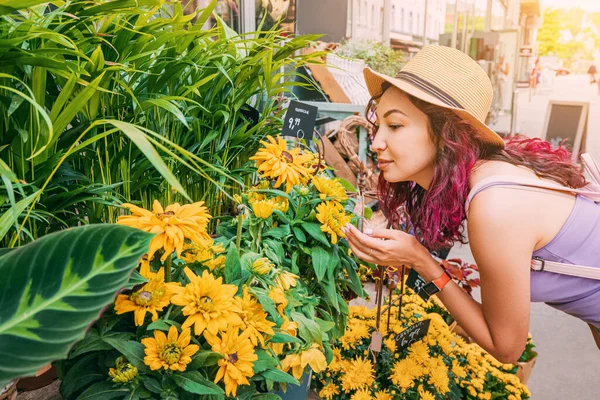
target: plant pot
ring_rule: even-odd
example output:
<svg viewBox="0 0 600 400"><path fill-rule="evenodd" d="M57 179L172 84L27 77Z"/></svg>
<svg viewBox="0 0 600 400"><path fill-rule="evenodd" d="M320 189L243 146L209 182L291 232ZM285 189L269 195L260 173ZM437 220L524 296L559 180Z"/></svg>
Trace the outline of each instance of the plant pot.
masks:
<svg viewBox="0 0 600 400"><path fill-rule="evenodd" d="M518 365L518 369L516 374L523 384L526 385L538 357L534 357L534 358L526 362L519 362Z"/></svg>
<svg viewBox="0 0 600 400"><path fill-rule="evenodd" d="M57 371L55 367L50 364L47 365L36 372L35 376L22 378L18 380L17 385L17 389L24 391L31 391L36 390L49 385L55 380L57 379Z"/></svg>
<svg viewBox="0 0 600 400"><path fill-rule="evenodd" d="M0 387L0 400L15 400L17 396L17 381L13 381L4 387L5 388Z"/></svg>
<svg viewBox="0 0 600 400"><path fill-rule="evenodd" d="M300 385L298 386L292 384L288 384L286 392L282 390L277 391L273 393L281 397L282 400L306 400L309 398L310 386L312 375L312 370L309 368L307 368L302 377L300 381Z"/></svg>

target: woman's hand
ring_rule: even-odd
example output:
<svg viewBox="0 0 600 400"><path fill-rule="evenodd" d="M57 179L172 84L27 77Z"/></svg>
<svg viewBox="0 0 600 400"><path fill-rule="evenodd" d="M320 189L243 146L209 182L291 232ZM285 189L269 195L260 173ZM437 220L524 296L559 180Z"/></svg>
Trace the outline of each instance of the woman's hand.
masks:
<svg viewBox="0 0 600 400"><path fill-rule="evenodd" d="M398 230L384 229L366 229L364 234L352 225L348 224L343 228L350 246L355 255L364 261L377 265L388 266L396 266L407 265L412 268L427 281L438 278L441 272L441 268L437 262L431 257L428 250L416 240L413 236Z"/></svg>

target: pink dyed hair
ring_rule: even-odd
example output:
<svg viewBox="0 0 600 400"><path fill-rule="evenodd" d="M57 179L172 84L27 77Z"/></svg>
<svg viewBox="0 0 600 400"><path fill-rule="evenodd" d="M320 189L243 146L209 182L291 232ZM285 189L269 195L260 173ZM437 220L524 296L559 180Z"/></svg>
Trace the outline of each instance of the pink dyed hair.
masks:
<svg viewBox="0 0 600 400"><path fill-rule="evenodd" d="M474 127L452 111L426 102L409 95L410 101L429 117L429 132L433 142L439 150L434 161L434 175L428 192L413 182L389 183L380 174L378 188L381 209L393 226L398 226L402 221L402 207L406 210L416 236L428 249L433 250L450 247L454 242L466 243L463 222L466 218L465 204L469 191L469 177L477 160L494 160L527 167L534 171L539 177L554 180L562 185L577 188L585 186L585 179L579 167L570 162L570 152L562 146L554 148L547 142L536 138L516 137L506 141L506 148L502 150L488 145L480 140ZM377 97L373 98L367 110L367 120L373 115ZM388 88L384 86L382 93Z"/></svg>

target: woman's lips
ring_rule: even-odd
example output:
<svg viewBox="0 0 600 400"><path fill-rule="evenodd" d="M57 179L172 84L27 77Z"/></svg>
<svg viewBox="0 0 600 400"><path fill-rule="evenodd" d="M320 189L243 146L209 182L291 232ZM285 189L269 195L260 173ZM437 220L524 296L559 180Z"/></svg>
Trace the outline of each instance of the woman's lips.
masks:
<svg viewBox="0 0 600 400"><path fill-rule="evenodd" d="M385 160L380 160L382 159L378 160L378 166L380 170L385 170L392 162L393 161Z"/></svg>

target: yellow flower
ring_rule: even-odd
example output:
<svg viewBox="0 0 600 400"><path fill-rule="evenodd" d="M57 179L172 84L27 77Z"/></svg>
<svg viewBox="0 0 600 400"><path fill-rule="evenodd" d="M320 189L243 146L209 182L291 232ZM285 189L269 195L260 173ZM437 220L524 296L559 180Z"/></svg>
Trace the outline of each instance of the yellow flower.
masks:
<svg viewBox="0 0 600 400"><path fill-rule="evenodd" d="M416 378L420 378L425 372L423 367L413 358L409 357L401 360L395 363L393 367L392 372L390 379L395 385L403 389L406 389L412 386Z"/></svg>
<svg viewBox="0 0 600 400"><path fill-rule="evenodd" d="M284 183L286 187L285 189L288 194L294 185L298 185L305 180L311 175L311 171L303 164L313 156L309 154L300 154L300 149L298 148L287 150L287 145L285 140L280 137L276 139L270 136L266 136L268 141L260 141L263 146L251 159L256 162L259 173L265 178L277 179L274 186L278 188Z"/></svg>
<svg viewBox="0 0 600 400"><path fill-rule="evenodd" d="M338 386L333 383L329 383L323 387L319 392L318 394L320 398L323 398L327 400L331 400L334 396L340 393L339 390Z"/></svg>
<svg viewBox="0 0 600 400"><path fill-rule="evenodd" d="M409 351L412 358L416 360L422 365L426 365L430 358L429 350L429 346L423 341L419 341L414 343L409 347Z"/></svg>
<svg viewBox="0 0 600 400"><path fill-rule="evenodd" d="M289 290L291 286L292 287L296 286L296 280L300 277L290 272L281 270L275 277L274 280L278 286L285 291Z"/></svg>
<svg viewBox="0 0 600 400"><path fill-rule="evenodd" d="M329 198L336 201L345 201L348 199L346 191L344 187L338 180L329 178L324 176L313 176L312 181L313 185L316 187L320 194L320 198L324 200L324 199Z"/></svg>
<svg viewBox="0 0 600 400"><path fill-rule="evenodd" d="M357 391L351 396L350 400L372 400L372 397L369 389L365 388Z"/></svg>
<svg viewBox="0 0 600 400"><path fill-rule="evenodd" d="M321 231L331 234L331 240L332 244L336 244L338 241L338 237L344 238L346 237L342 230L342 227L349 223L351 219L349 215L347 215L343 207L340 203L332 201L328 201L320 204L316 207L317 213L316 217L322 225L321 227Z"/></svg>
<svg viewBox="0 0 600 400"><path fill-rule="evenodd" d="M162 368L166 370L177 370L183 372L191 361L191 356L195 354L199 349L198 345L190 344L191 335L189 329L183 329L179 335L176 328L172 325L168 332L168 337L160 330L154 330L154 338L145 338L141 341L145 348L145 354L144 363L149 366L151 370L158 370Z"/></svg>
<svg viewBox="0 0 600 400"><path fill-rule="evenodd" d="M276 203L269 199L259 200L250 203L251 206L254 213L257 218L265 219L269 218L272 214L274 209L276 209Z"/></svg>
<svg viewBox="0 0 600 400"><path fill-rule="evenodd" d="M264 345L264 339L263 334L270 335L275 335L272 327L277 324L267 320L267 316L261 304L248 292L246 285L243 289L243 297L235 297L239 309L241 310L239 314L242 320L240 328L243 331L248 331L250 340L255 347L259 341L263 347Z"/></svg>
<svg viewBox="0 0 600 400"><path fill-rule="evenodd" d="M440 394L445 394L449 392L449 382L448 371L446 367L439 366L429 371L429 381L436 389Z"/></svg>
<svg viewBox="0 0 600 400"><path fill-rule="evenodd" d="M299 380L302 376L307 365L309 365L315 373L323 371L328 366L324 354L319 349L317 344L314 344L310 349L294 354L289 354L281 361L281 368L284 372L288 372L291 368L293 377Z"/></svg>
<svg viewBox="0 0 600 400"><path fill-rule="evenodd" d="M282 287L276 287L272 289L271 289L269 293L268 292L268 297L276 303L279 314L283 315L283 313L288 304L288 301L285 295L284 290Z"/></svg>
<svg viewBox="0 0 600 400"><path fill-rule="evenodd" d="M374 374L372 362L365 358L358 358L345 364L343 370L344 373L342 377L342 389L347 393L353 390L356 390L365 387L369 387L374 381Z"/></svg>
<svg viewBox="0 0 600 400"><path fill-rule="evenodd" d="M374 400L393 400L393 398L392 394L388 393L387 390L383 390L375 393L374 398Z"/></svg>
<svg viewBox="0 0 600 400"><path fill-rule="evenodd" d="M283 212L284 213L288 211L289 207L289 203L288 199L282 196L277 196L271 199L274 203L276 209Z"/></svg>
<svg viewBox="0 0 600 400"><path fill-rule="evenodd" d="M187 318L182 327L187 328L193 325L195 335L201 335L206 330L214 335L229 328L241 325L242 321L238 314L240 310L234 298L238 290L236 286L222 283L222 278L215 279L213 275L204 269L201 278L187 267L183 270L191 282L187 285L176 289L176 293L171 299L172 304L183 306L182 312Z"/></svg>
<svg viewBox="0 0 600 400"><path fill-rule="evenodd" d="M192 263L197 262L207 267L211 271L222 267L225 263L226 257L222 255L215 257L217 254L225 252L225 250L221 244L214 245L213 240L209 239L206 243L206 245L199 245L193 242L184 244L184 252L180 255L180 258L187 263Z"/></svg>
<svg viewBox="0 0 600 400"><path fill-rule="evenodd" d="M465 369L455 360L453 360L452 365L452 372L459 378L463 378L463 379L467 377L467 373Z"/></svg>
<svg viewBox="0 0 600 400"><path fill-rule="evenodd" d="M138 374L138 369L127 361L124 357L119 357L116 361L116 368L110 368L108 374L112 381L116 383L127 383L133 380Z"/></svg>
<svg viewBox="0 0 600 400"><path fill-rule="evenodd" d="M114 308L118 315L133 311L135 324L137 326L143 326L147 311L152 315L152 321L158 320L158 311L162 311L165 306L168 306L171 298L179 286L177 283L164 283L164 269L162 268L156 273L150 272L148 263L142 260L141 275L150 280L140 288L130 294L119 294L116 299Z"/></svg>
<svg viewBox="0 0 600 400"><path fill-rule="evenodd" d="M383 340L386 348L391 352L389 353L395 353L397 349L397 343L394 337L389 337Z"/></svg>
<svg viewBox="0 0 600 400"><path fill-rule="evenodd" d="M161 258L162 262L175 251L181 256L185 238L189 239L199 244L203 244L211 238L206 231L208 223L211 218L203 202L198 202L182 206L177 203L170 205L163 209L159 201L155 199L152 212L128 203L122 205L131 211L132 215L125 215L118 218L117 223L139 229L148 232L158 234L151 241L148 257L150 261L157 250L164 248L164 254Z"/></svg>
<svg viewBox="0 0 600 400"><path fill-rule="evenodd" d="M217 372L214 382L217 383L223 379L227 396L236 396L238 385L250 385L248 378L254 375L253 367L255 362L258 358L254 351L254 347L249 338L249 332L245 331L240 335L238 329L231 329L221 334L221 338L210 333L205 333L205 337L214 352L221 354L225 357L218 361L219 370Z"/></svg>
<svg viewBox="0 0 600 400"><path fill-rule="evenodd" d="M253 262L252 267L252 271L258 275L265 275L269 273L273 268L275 266L268 258L262 257Z"/></svg>
<svg viewBox="0 0 600 400"><path fill-rule="evenodd" d="M423 389L421 385L419 388L419 390L420 400L435 400L435 395L426 390Z"/></svg>

